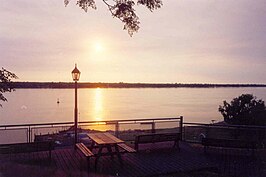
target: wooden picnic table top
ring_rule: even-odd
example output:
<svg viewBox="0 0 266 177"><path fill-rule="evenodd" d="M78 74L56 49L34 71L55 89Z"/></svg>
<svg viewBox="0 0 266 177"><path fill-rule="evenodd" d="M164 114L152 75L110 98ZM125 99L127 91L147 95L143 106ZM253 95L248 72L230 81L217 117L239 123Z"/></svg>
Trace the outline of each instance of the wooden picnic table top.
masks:
<svg viewBox="0 0 266 177"><path fill-rule="evenodd" d="M89 138L97 144L100 145L112 145L122 143L124 143L124 141L120 139L119 139L113 135L109 133L90 133L88 134L87 134Z"/></svg>

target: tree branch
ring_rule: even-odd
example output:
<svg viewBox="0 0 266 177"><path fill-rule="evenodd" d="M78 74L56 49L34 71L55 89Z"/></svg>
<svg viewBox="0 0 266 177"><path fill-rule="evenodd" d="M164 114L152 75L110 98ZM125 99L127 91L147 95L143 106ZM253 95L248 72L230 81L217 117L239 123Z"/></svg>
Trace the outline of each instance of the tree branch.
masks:
<svg viewBox="0 0 266 177"><path fill-rule="evenodd" d="M7 100L3 95L4 92L10 92L14 90L11 86L10 84L11 80L12 79L16 79L18 78L15 74L10 72L3 68L1 69L0 70L0 100L3 101L7 101ZM2 107L1 103L0 106L1 107Z"/></svg>
<svg viewBox="0 0 266 177"><path fill-rule="evenodd" d="M135 12L135 11L134 7L137 1L137 5L141 5L145 6L152 12L162 6L162 0L113 0L114 4L112 5L106 1L109 1L107 0L102 0L103 2L107 7L113 17L118 18L123 24L124 22L124 27L123 29L128 31L128 34L131 36L136 32L138 31L140 27L140 23L139 18ZM88 8L90 7L94 9L96 9L96 5L94 0L77 0L77 5L86 12L87 12ZM64 0L64 4L67 6L68 5L70 0Z"/></svg>

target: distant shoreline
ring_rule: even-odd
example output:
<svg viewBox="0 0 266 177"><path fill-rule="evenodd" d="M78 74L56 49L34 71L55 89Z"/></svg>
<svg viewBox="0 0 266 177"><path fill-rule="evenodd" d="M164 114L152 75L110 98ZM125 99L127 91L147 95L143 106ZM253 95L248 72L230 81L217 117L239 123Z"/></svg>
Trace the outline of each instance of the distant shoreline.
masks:
<svg viewBox="0 0 266 177"><path fill-rule="evenodd" d="M241 87L266 87L266 84L192 84L172 83L125 83L121 82L117 83L104 83L100 82L96 83L91 83L87 82L85 83L79 82L78 85L79 88L211 88L232 87L236 87L234 88ZM31 89L38 88L47 88L56 89L60 88L65 89L70 88L74 88L74 83L72 82L11 82L10 85L13 88L33 88Z"/></svg>

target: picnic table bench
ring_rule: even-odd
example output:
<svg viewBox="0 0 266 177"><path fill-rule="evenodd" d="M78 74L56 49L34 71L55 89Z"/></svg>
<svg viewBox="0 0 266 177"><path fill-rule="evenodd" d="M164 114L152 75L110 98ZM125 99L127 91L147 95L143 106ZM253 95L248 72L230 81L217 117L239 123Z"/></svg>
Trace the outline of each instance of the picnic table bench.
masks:
<svg viewBox="0 0 266 177"><path fill-rule="evenodd" d="M145 134L136 136L135 141L135 148L137 152L139 149L139 144L151 143L164 142L170 141L174 141L174 146L172 147L177 147L179 150L179 141L181 138L181 134L179 133L153 133L149 134Z"/></svg>
<svg viewBox="0 0 266 177"><path fill-rule="evenodd" d="M89 149L82 143L77 143L76 146L77 149L86 157L87 161L87 166L89 172L90 166L90 157L93 157L94 156L93 152Z"/></svg>
<svg viewBox="0 0 266 177"><path fill-rule="evenodd" d="M208 138L202 138L202 144L204 147L204 152L206 153L208 147L216 147L233 148L246 149L250 149L254 151L255 149L259 148L259 145L257 141L249 140L231 139L226 139Z"/></svg>
<svg viewBox="0 0 266 177"><path fill-rule="evenodd" d="M123 153L125 152L128 153L133 153L137 151L124 143L120 143L119 145L118 143L118 147L119 147L124 150Z"/></svg>
<svg viewBox="0 0 266 177"><path fill-rule="evenodd" d="M54 151L54 147L53 142L49 141L43 141L41 142L24 143L6 144L1 144L0 147L0 154L12 154L23 153L27 153L43 151L49 151L49 158L51 161L51 154L53 149Z"/></svg>

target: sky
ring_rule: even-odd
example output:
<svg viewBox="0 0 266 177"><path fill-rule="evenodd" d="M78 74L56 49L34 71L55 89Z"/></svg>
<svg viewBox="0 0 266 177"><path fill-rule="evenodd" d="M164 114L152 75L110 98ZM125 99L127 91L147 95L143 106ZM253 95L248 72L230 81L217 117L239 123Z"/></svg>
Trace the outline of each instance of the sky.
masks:
<svg viewBox="0 0 266 177"><path fill-rule="evenodd" d="M255 83L266 84L266 0L240 0L236 1L230 0L163 0L163 7L153 12L141 6L137 6L136 10L141 22L139 31L130 37L120 21L112 17L107 9L101 1L96 1L97 10L91 9L86 13L77 6L75 0L71 0L69 5L65 8L63 0L0 0L0 66L12 71L20 78L15 81L72 82L71 72L76 62L81 73L80 82L137 82L160 83Z"/></svg>

